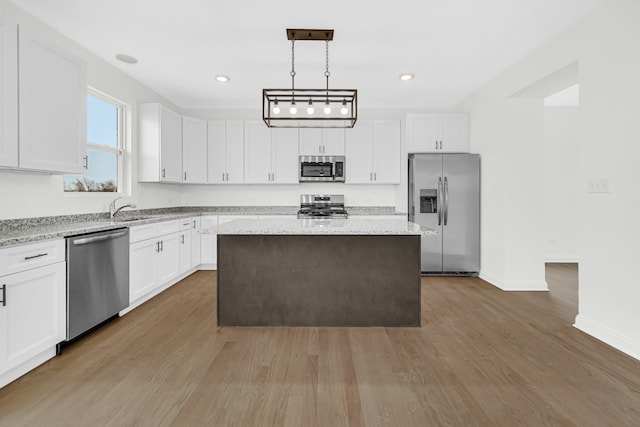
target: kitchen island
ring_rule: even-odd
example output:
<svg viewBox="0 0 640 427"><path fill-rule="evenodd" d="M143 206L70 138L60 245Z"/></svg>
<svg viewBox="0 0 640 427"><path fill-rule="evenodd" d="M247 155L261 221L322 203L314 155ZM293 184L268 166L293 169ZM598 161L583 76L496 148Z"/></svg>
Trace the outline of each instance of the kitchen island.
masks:
<svg viewBox="0 0 640 427"><path fill-rule="evenodd" d="M261 219L257 220L236 220L202 232L217 234L218 256L217 295L217 318L219 326L370 326L393 327L420 326L421 295L420 278L420 247L421 235L434 232L402 219L391 220L337 219Z"/></svg>

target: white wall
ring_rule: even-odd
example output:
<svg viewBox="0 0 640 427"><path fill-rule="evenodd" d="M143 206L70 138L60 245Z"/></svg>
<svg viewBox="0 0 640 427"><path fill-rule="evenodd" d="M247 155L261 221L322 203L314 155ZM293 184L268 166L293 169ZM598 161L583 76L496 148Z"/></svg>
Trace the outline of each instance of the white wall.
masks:
<svg viewBox="0 0 640 427"><path fill-rule="evenodd" d="M516 283L540 283L544 251L543 238L538 239L533 235L544 236L544 217L540 209L533 208L544 203L543 181L544 171L544 109L541 98L537 106L511 96L574 62L579 61L580 107L579 119L580 141L578 154L580 187L578 216L580 272L578 328L640 359L640 284L635 265L640 257L640 204L640 170L637 166L640 150L640 87L637 80L640 73L640 2L633 0L611 0L581 21L511 67L458 106L471 112L471 146L483 157L482 246L482 275L498 285ZM586 193L587 181L594 178L606 178L610 186L610 194ZM498 184L513 181L506 189Z"/></svg>
<svg viewBox="0 0 640 427"><path fill-rule="evenodd" d="M579 106L563 106L561 107L544 107L544 114L544 257L546 262L578 262L579 244L579 197L584 188L580 175L579 159L580 141L580 127Z"/></svg>

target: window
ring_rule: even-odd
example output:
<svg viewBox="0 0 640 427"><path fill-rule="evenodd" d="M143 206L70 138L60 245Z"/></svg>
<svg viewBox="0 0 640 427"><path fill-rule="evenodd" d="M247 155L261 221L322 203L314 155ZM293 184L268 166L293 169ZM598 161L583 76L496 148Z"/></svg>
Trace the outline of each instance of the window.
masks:
<svg viewBox="0 0 640 427"><path fill-rule="evenodd" d="M87 170L84 175L64 175L64 192L118 192L122 181L123 157L123 137L125 104L90 89L87 98Z"/></svg>

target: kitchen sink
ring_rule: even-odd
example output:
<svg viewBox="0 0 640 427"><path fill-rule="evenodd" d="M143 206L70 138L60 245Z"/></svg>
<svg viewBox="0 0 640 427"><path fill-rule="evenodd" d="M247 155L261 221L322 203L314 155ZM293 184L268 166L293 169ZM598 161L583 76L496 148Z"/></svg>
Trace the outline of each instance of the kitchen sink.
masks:
<svg viewBox="0 0 640 427"><path fill-rule="evenodd" d="M117 218L116 218L112 221L117 222L130 222L143 220L153 218L150 216L137 216L133 217Z"/></svg>

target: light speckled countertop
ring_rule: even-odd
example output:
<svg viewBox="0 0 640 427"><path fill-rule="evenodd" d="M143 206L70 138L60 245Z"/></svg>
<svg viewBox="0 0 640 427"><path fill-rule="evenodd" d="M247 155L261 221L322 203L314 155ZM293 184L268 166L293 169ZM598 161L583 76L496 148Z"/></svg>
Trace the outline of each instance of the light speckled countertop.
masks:
<svg viewBox="0 0 640 427"><path fill-rule="evenodd" d="M47 239L62 238L84 234L182 218L209 215L295 215L299 206L228 206L226 207L189 207L131 210L124 210L118 213L118 221L112 222L106 212L100 213L0 220L0 247L34 242ZM347 207L350 217L356 217L360 215L396 215L392 207ZM403 219L407 214L396 214Z"/></svg>
<svg viewBox="0 0 640 427"><path fill-rule="evenodd" d="M436 234L436 231L402 219L388 219L372 220L353 218L346 219L262 219L258 220L240 219L201 231L205 233L227 235L413 235Z"/></svg>

